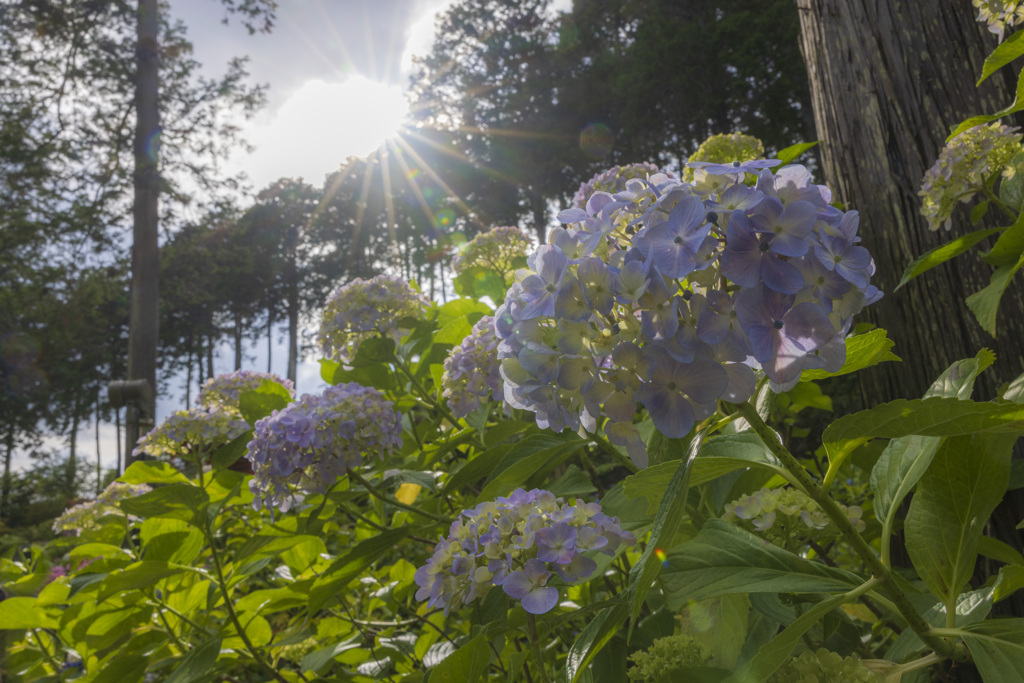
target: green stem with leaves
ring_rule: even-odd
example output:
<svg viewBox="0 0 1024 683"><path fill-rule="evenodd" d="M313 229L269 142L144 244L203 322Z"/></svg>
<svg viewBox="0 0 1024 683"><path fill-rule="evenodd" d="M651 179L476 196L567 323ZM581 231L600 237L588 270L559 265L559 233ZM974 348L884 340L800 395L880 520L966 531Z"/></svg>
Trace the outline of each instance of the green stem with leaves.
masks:
<svg viewBox="0 0 1024 683"><path fill-rule="evenodd" d="M535 616L531 613L527 613L528 640L529 640L531 651L540 679L544 683L550 683L550 679L547 672L539 645L539 638L537 629Z"/></svg>
<svg viewBox="0 0 1024 683"><path fill-rule="evenodd" d="M937 636L931 626L927 623L895 581L891 573L855 528L838 505L810 475L807 471L779 440L776 434L762 419L755 408L748 403L741 403L736 407L768 448L783 464L799 485L821 508L836 526L844 539L862 559L874 577L881 579L892 598L892 602L908 625L936 654L943 658L952 658L963 662L967 653L959 651L954 643Z"/></svg>
<svg viewBox="0 0 1024 683"><path fill-rule="evenodd" d="M439 522L450 523L452 519L431 513L403 503L392 497L382 493L377 490L361 475L351 469L348 473L349 477L363 486L371 496L375 497L384 502L407 511Z"/></svg>

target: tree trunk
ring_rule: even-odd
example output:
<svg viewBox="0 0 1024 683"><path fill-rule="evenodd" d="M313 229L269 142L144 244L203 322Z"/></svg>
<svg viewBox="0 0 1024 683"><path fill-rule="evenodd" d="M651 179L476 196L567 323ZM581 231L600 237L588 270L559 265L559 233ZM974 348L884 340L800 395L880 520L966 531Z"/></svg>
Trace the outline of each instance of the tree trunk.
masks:
<svg viewBox="0 0 1024 683"><path fill-rule="evenodd" d="M267 371L269 374L272 370L272 362L273 340L272 336L273 328L273 315L272 310L268 308L267 337Z"/></svg>
<svg viewBox="0 0 1024 683"><path fill-rule="evenodd" d="M288 337L289 343L287 370L287 376L297 387L297 366L298 344L297 340L299 311L297 264L297 250L298 228L290 227L288 235L287 289Z"/></svg>
<svg viewBox="0 0 1024 683"><path fill-rule="evenodd" d="M987 285L992 269L972 252L920 276L898 292L893 291L907 265L915 257L973 228L963 219L951 233L928 231L917 194L924 172L933 164L951 127L970 115L997 111L1014 100L1014 86L1009 68L995 75L979 88L974 85L986 56L996 46L993 37L976 21L970 4L936 0L797 0L802 25L802 48L807 64L824 178L838 200L860 212L863 241L877 263L876 283L887 295L868 310L871 321L888 330L904 363L885 363L861 374L862 392L867 407L900 398L918 398L944 369L954 361L975 355L981 347L994 348L999 360L979 379L975 395L983 401L994 397L999 386L1024 372L1024 299L1020 282L1009 288L1002 302L997 341L983 332L963 300ZM1021 549L1021 534L1013 528L1024 507L1017 492L1011 492L992 518L997 538Z"/></svg>
<svg viewBox="0 0 1024 683"><path fill-rule="evenodd" d="M77 455L76 451L77 443L77 434L79 429L80 419L78 412L78 405L76 400L73 406L73 411L71 423L70 440L70 449L68 461L65 470L65 495L69 500L75 497L75 480L77 477Z"/></svg>
<svg viewBox="0 0 1024 683"><path fill-rule="evenodd" d="M151 399L139 406L143 420L155 420L156 375L158 331L158 198L160 185L158 163L160 124L158 102L159 80L159 17L157 0L139 0L137 26L135 107L136 111L136 125L134 141L134 192L132 266L128 375L131 380L143 379L149 381ZM140 435L139 420L129 420L126 431L126 463L130 464L134 445Z"/></svg>
<svg viewBox="0 0 1024 683"><path fill-rule="evenodd" d="M214 346L216 342L216 339L212 337L208 337L207 341L206 350L207 374L207 379L214 378Z"/></svg>
<svg viewBox="0 0 1024 683"><path fill-rule="evenodd" d="M96 495L98 496L102 491L102 472L101 459L100 436L100 398L99 393L97 391L95 411L95 433L96 455L96 474L97 478L96 485Z"/></svg>
<svg viewBox="0 0 1024 683"><path fill-rule="evenodd" d="M243 340L241 315L236 313L234 317L234 370L239 371L242 367L243 349L242 338Z"/></svg>
<svg viewBox="0 0 1024 683"><path fill-rule="evenodd" d="M4 470L2 486L2 496L0 496L0 513L6 516L9 504L11 485L11 466L13 455L15 430L13 421L8 424L5 439Z"/></svg>
<svg viewBox="0 0 1024 683"><path fill-rule="evenodd" d="M114 408L115 420L116 437L115 442L117 445L116 457L117 456L116 466L118 475L122 474L122 456L120 436L121 425L120 412L119 408Z"/></svg>

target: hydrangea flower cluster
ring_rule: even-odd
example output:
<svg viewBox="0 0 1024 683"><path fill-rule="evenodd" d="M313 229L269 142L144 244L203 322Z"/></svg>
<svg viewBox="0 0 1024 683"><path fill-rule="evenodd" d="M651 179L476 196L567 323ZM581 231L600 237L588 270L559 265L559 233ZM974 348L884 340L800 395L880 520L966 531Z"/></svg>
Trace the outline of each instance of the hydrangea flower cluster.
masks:
<svg viewBox="0 0 1024 683"><path fill-rule="evenodd" d="M408 331L401 323L406 318L423 316L430 303L428 299L416 291L405 281L398 277L387 275L379 275L369 280L358 278L335 290L328 298L322 314L321 326L318 333L318 342L325 357L347 361L353 358L360 343L366 339L380 334L397 341Z"/></svg>
<svg viewBox="0 0 1024 683"><path fill-rule="evenodd" d="M839 537L839 532L815 501L799 490L788 488L769 489L763 488L755 493L745 496L725 505L724 521L736 523L743 528L793 552L800 550L812 540L825 547ZM858 506L849 507L838 504L856 530L862 531L867 527L862 520L863 510Z"/></svg>
<svg viewBox="0 0 1024 683"><path fill-rule="evenodd" d="M768 683L818 683L824 681L831 683L880 683L886 678L879 673L871 671L864 666L860 659L853 655L847 657L820 647L817 651L807 650L788 662L768 679Z"/></svg>
<svg viewBox="0 0 1024 683"><path fill-rule="evenodd" d="M415 580L420 587L415 597L420 600L429 599L429 607L444 607L445 614L486 595L492 586L500 586L509 597L521 601L523 608L531 614L542 614L554 608L560 598L558 588L550 584L556 575L567 584L582 580L596 572L597 562L582 553L595 549L612 556L620 545L635 545L634 535L622 530L618 519L602 513L599 504L576 500L574 504L562 503L550 491L518 489L508 497L482 503L464 512L451 526L448 538L441 538L427 564L416 571Z"/></svg>
<svg viewBox="0 0 1024 683"><path fill-rule="evenodd" d="M493 228L477 235L463 247L452 260L452 268L459 275L474 267L479 267L499 273L504 277L515 270L516 264L524 259L531 245L531 240L518 227L507 226Z"/></svg>
<svg viewBox="0 0 1024 683"><path fill-rule="evenodd" d="M238 370L233 372L219 375L208 380L204 383L195 403L208 408L237 411L241 394L246 391L256 390L266 381L273 381L285 387L294 398L294 385L291 380L283 379L276 374L245 370Z"/></svg>
<svg viewBox="0 0 1024 683"><path fill-rule="evenodd" d="M629 658L633 665L628 672L629 680L645 683L674 683L688 679L687 669L706 665L711 658L712 653L709 648L684 633L660 638L654 640L650 648L632 653Z"/></svg>
<svg viewBox="0 0 1024 683"><path fill-rule="evenodd" d="M978 193L983 191L987 180L995 173L1003 170L1004 176L1014 171L1006 167L1013 156L1024 150L1018 128L994 123L990 125L979 125L964 131L948 142L933 165L925 174L919 194L922 200L921 214L925 216L932 231L943 227L948 231L952 224L952 214L958 202L967 203Z"/></svg>
<svg viewBox="0 0 1024 683"><path fill-rule="evenodd" d="M713 135L703 142L689 159L690 163L683 173L684 181L693 182L695 169L708 164L720 164L735 161L750 161L764 158L765 151L763 144L758 138L736 132L737 133Z"/></svg>
<svg viewBox="0 0 1024 683"><path fill-rule="evenodd" d="M401 423L391 401L386 401L378 390L353 383L331 386L321 395L303 395L300 399L256 422L253 439L248 446L247 458L252 462L254 475L249 486L255 495L254 506L257 510L263 506L288 511L292 502L289 483L309 492L323 492L340 477L361 464L363 453L375 453L382 458L401 443Z"/></svg>
<svg viewBox="0 0 1024 683"><path fill-rule="evenodd" d="M80 535L82 531L97 527L98 519L107 515L125 515L117 505L117 501L138 496L151 491L151 487L145 484L128 484L116 481L111 484L93 500L84 502L67 509L53 521L53 529L55 533L72 532L76 535ZM133 516L128 516L129 520L138 519Z"/></svg>
<svg viewBox="0 0 1024 683"><path fill-rule="evenodd" d="M859 214L831 207L828 187L814 185L806 168L793 164L773 173L775 159L700 166L691 184L660 174L628 181L622 193L595 192L585 207L562 211L546 242L532 254L494 316L506 403L535 413L539 427L596 433L600 417L609 418L603 429L611 442L625 446L637 465L646 466L646 448L633 421L639 403L647 409L657 430L671 438L685 437L696 421L712 415L720 398L738 403L750 397L755 387L755 368L765 372L775 392L793 388L804 369L838 370L845 362L845 340L855 313L882 295L870 282L875 266L867 250L858 245Z"/></svg>
<svg viewBox="0 0 1024 683"><path fill-rule="evenodd" d="M989 31L997 36L999 41L1002 42L1006 29L1011 28L1024 23L1024 8L1020 0L973 0L973 4L978 11L977 21L986 23Z"/></svg>
<svg viewBox="0 0 1024 683"><path fill-rule="evenodd" d="M444 397L454 415L461 418L480 408L482 403L488 401L501 401L503 397L503 388L497 356L498 340L494 333L493 316L484 316L475 324L471 333L459 346L452 348L444 362L444 372L441 383Z"/></svg>
<svg viewBox="0 0 1024 683"><path fill-rule="evenodd" d="M633 179L645 179L651 175L658 173L668 173L649 161L621 166L615 166L597 174L582 184L573 199L572 205L577 208L584 208L592 195L597 191L615 193L624 190L627 181Z"/></svg>
<svg viewBox="0 0 1024 683"><path fill-rule="evenodd" d="M199 406L186 410L177 411L171 415L160 425L139 439L132 455L138 457L144 454L158 458L180 458L186 460L192 459L203 453L207 453L243 434L250 428L236 411L223 410L218 407Z"/></svg>

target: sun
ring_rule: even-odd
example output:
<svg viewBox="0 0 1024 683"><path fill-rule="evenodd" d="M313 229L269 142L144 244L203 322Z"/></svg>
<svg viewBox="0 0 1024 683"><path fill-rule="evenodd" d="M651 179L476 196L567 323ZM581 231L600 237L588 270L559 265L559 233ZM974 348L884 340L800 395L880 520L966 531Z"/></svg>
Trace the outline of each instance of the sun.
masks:
<svg viewBox="0 0 1024 683"><path fill-rule="evenodd" d="M356 75L344 81L331 83L320 80L308 80L280 107L272 119L256 126L249 135L256 149L247 163L249 174L259 186L280 177L301 177L314 184L322 182L325 175L334 171L350 156L366 157L395 136L408 112L408 104L401 89Z"/></svg>

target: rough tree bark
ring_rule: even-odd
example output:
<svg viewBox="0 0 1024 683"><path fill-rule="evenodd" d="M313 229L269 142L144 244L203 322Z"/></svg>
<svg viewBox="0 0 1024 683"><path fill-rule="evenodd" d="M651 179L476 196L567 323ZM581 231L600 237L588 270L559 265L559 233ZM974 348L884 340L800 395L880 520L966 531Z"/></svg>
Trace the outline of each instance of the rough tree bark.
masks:
<svg viewBox="0 0 1024 683"><path fill-rule="evenodd" d="M887 295L870 309L872 321L887 329L905 363L887 363L861 374L862 393L868 406L895 399L920 397L937 375L956 360L972 356L982 347L994 348L999 360L978 380L975 398L991 400L1000 385L1024 372L1024 285L1013 283L1003 298L995 341L981 329L963 300L987 285L992 269L971 252L914 280L898 292L893 291L909 261L971 228L965 218L949 233L928 231L917 194L923 175L935 160L951 127L971 115L997 111L1014 100L1014 84L1008 68L977 88L975 84L986 55L995 47L995 39L975 20L971 3L946 0L797 0L802 25L802 48L807 64L824 178L838 200L861 213L861 234L877 265L876 283ZM1023 535L1014 529L1024 507L1022 491L1011 491L995 513L988 533L1020 549ZM1013 599L1002 603L1021 615L1024 601Z"/></svg>
<svg viewBox="0 0 1024 683"><path fill-rule="evenodd" d="M862 375L862 392L871 402L920 397L937 375L954 361L976 354L981 347L994 348L999 358L994 369L983 376L977 396L989 400L999 385L1024 371L1024 303L1019 286L1009 289L1001 307L998 340L985 334L963 302L966 297L987 285L992 269L972 253L923 275L898 292L893 291L910 260L970 229L963 222L950 233L928 231L917 194L924 173L936 159L951 126L970 115L996 111L1013 100L1013 85L999 73L980 88L974 86L985 56L996 42L974 18L970 3L945 0L798 0L802 29L802 47L807 64L824 178L839 200L861 213L861 233L878 266L874 281L887 295L870 309L876 323L889 331L906 363L888 363Z"/></svg>

